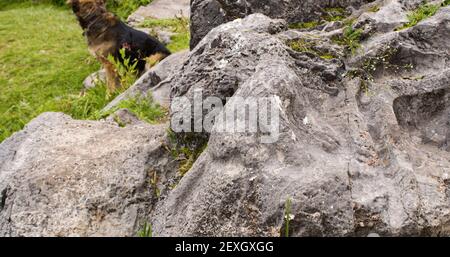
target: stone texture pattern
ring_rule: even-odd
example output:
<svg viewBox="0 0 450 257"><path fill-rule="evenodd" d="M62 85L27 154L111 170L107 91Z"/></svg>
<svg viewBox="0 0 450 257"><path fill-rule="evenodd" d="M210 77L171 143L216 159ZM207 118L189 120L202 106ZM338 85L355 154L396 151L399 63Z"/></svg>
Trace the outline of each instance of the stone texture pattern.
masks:
<svg viewBox="0 0 450 257"><path fill-rule="evenodd" d="M57 113L45 113L35 119L22 131L15 134L0 145L0 236L134 236L151 211L156 198L149 182L152 172L157 172L169 162L168 154L162 145L166 129L164 125L152 126L141 123L137 125L121 128L111 123L90 121L76 121L65 115Z"/></svg>
<svg viewBox="0 0 450 257"><path fill-rule="evenodd" d="M164 85L165 99L181 96L192 97L196 89L202 89L205 96L219 96L229 109L242 97L269 97L276 99L280 113L279 139L271 144L262 143L260 133L222 133L215 130L209 134L208 146L181 180L173 180L177 171L176 162L165 144L166 125L153 126L137 121L124 110L117 114L129 118L130 125L122 128L111 122L76 121L62 114L47 113L38 117L25 128L0 144L0 235L11 236L134 235L142 221L148 220L153 224L154 236L279 236L285 225L284 212L287 199L292 202L290 236L418 236L450 236L450 230L450 40L450 7L443 7L433 16L408 29L395 31L405 20L408 11L420 1L386 1L332 1L353 8L354 29L362 29L361 47L352 54L331 39L343 33L343 24L335 23L306 30L288 30L288 21L259 14L252 14L212 28L196 47L171 69L163 64L154 70L166 67L154 82L151 74L142 85L146 92ZM311 43L309 51L294 51L287 42L300 39ZM154 171L158 174L160 194L148 183ZM268 7L267 14L280 10L271 10L272 1L258 1ZM220 15L204 17L212 23L222 19ZM379 12L368 12L370 5L380 5ZM323 58L319 53L326 50L333 58ZM193 1L193 6L207 1ZM244 120L244 116L237 116L234 120ZM296 1L283 1L282 6ZM234 1L240 4L253 1Z"/></svg>
<svg viewBox="0 0 450 257"><path fill-rule="evenodd" d="M450 168L449 133L450 111L449 28L450 7L441 9L436 15L407 30L377 35L363 42L362 50L356 56L326 60L307 53L295 53L284 44L286 40L316 35L323 46L332 42L326 39L335 32L309 31L278 31L286 27L283 21L270 19L258 13L215 28L194 48L189 61L178 75L172 78L172 96L191 95L195 89L202 88L207 94L221 97L233 96L226 104L230 106L236 96L249 97L275 96L279 98L281 118L279 141L274 144L261 144L258 134L211 133L208 148L165 201L158 203L157 213L152 219L156 235L165 236L187 235L192 236L279 236L284 224L284 208L287 198L292 200L291 236L366 236L373 232L382 235L449 235L450 217L449 181ZM383 67L377 67L365 90L360 77L345 76L348 71L362 69L367 61L382 55L390 49L395 49ZM409 63L413 69L404 68Z"/></svg>

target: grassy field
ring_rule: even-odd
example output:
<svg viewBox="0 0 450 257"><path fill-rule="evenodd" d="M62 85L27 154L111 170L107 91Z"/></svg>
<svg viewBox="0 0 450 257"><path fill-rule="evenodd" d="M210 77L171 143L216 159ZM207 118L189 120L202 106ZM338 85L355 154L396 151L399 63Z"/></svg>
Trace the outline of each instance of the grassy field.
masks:
<svg viewBox="0 0 450 257"><path fill-rule="evenodd" d="M0 3L0 142L22 128L32 119L42 113L50 111L63 112L70 115L76 119L99 119L108 114L99 111L120 93L108 94L105 85L100 85L81 94L83 88L82 83L87 76L101 67L98 63L88 52L87 46L75 17L69 9L48 4L33 4L26 1L20 3L8 4ZM119 107L129 109L142 119L148 122L156 122L165 115L165 111L161 109L149 99L145 101L138 99L131 99L122 103ZM189 34L179 33L170 47L174 52L188 47L189 41Z"/></svg>
<svg viewBox="0 0 450 257"><path fill-rule="evenodd" d="M150 33L157 37L157 35L152 31L156 29L160 29L172 32L174 34L171 38L171 42L166 47L172 52L177 52L189 48L190 39L189 22L189 18L174 18L172 19L146 19L140 26L150 29Z"/></svg>
<svg viewBox="0 0 450 257"><path fill-rule="evenodd" d="M123 20L126 20L127 17L140 6L149 4L153 0L106 0L108 10L113 12ZM24 5L26 6L40 4L46 4L55 6L62 7L66 6L67 0L0 0L0 9L5 8L3 7L10 8L13 4L15 8L15 6L20 5Z"/></svg>
<svg viewBox="0 0 450 257"><path fill-rule="evenodd" d="M16 5L0 10L0 71L0 142L13 133L19 130L34 117L45 111L63 111L63 107L55 103L68 95L79 94L82 87L82 82L87 75L99 69L99 65L89 54L81 31L73 15L69 10L47 5L37 5L33 6L21 5Z"/></svg>

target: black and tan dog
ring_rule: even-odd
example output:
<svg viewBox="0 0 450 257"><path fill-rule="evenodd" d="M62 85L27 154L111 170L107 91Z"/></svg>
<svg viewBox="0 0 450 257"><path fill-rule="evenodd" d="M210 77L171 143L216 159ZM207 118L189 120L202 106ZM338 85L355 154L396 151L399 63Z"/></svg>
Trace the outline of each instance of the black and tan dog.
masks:
<svg viewBox="0 0 450 257"><path fill-rule="evenodd" d="M119 79L114 66L108 59L109 54L117 60L123 61L121 56L119 50L125 48L126 57L133 63L137 61L137 71L141 73L145 70L146 61L154 63L159 61L170 55L170 51L161 43L155 38L143 32L134 29L128 26L112 13L107 11L106 7L105 0L67 0L77 18L87 40L89 51L101 62L104 69L106 70L108 91L112 92L120 86Z"/></svg>

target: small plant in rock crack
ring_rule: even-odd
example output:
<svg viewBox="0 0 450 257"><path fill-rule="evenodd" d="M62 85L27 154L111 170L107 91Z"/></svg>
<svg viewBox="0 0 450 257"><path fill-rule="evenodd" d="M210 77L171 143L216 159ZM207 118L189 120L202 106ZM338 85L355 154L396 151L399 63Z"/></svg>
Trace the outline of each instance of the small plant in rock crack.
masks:
<svg viewBox="0 0 450 257"><path fill-rule="evenodd" d="M352 77L359 77L370 82L374 82L374 76L375 72L381 69L393 71L394 73L398 73L404 70L410 70L415 67L411 64L396 64L392 63L392 58L396 55L399 50L396 48L391 46L387 46L381 53L376 56L372 57L367 57L362 63L359 68L351 70L347 72L347 76Z"/></svg>
<svg viewBox="0 0 450 257"><path fill-rule="evenodd" d="M436 5L425 3L417 8L417 9L411 12L407 15L408 21L409 22L400 27L394 30L398 31L412 27L416 25L421 21L434 15L441 7L445 6L445 5L447 1L445 1L440 4L441 5L437 4Z"/></svg>
<svg viewBox="0 0 450 257"><path fill-rule="evenodd" d="M160 197L161 193L160 189L158 187L158 178L157 173L158 172L154 171L151 176L150 180L150 184L154 191L155 196L158 198Z"/></svg>
<svg viewBox="0 0 450 257"><path fill-rule="evenodd" d="M204 144L194 149L191 149L187 147L182 147L180 151L181 151L181 155L184 156L180 163L179 172L180 175L183 176L190 170L195 162L201 154L206 148L208 144Z"/></svg>
<svg viewBox="0 0 450 257"><path fill-rule="evenodd" d="M375 5L373 6L367 9L369 10L366 11L370 12L375 13L379 11L380 10L380 6L379 5Z"/></svg>
<svg viewBox="0 0 450 257"><path fill-rule="evenodd" d="M324 15L321 17L326 21L330 22L337 21L341 21L343 20L349 15L345 9L340 7L331 7L329 8L325 8L324 11Z"/></svg>
<svg viewBox="0 0 450 257"><path fill-rule="evenodd" d="M144 221L143 227L137 232L137 236L140 237L152 237L152 228L151 224L150 224L146 221L145 223Z"/></svg>
<svg viewBox="0 0 450 257"><path fill-rule="evenodd" d="M367 96L373 96L374 94L374 92L370 90L370 82L367 81L363 79L361 79L360 82L360 88L361 92L362 92Z"/></svg>
<svg viewBox="0 0 450 257"><path fill-rule="evenodd" d="M352 24L344 28L342 35L338 36L333 36L332 41L339 45L344 46L352 55L356 53L356 52L361 46L360 41L361 43L363 30L361 28L357 29L353 28Z"/></svg>
<svg viewBox="0 0 450 257"><path fill-rule="evenodd" d="M374 80L373 74L379 69L382 68L386 70L390 70L394 72L394 73L398 73L404 70L410 70L415 67L411 64L406 64L402 65L398 64L393 64L392 61L393 56L395 56L399 50L391 46L387 46L383 53L374 57L370 57L365 60L361 68L361 73L363 79L367 79L368 81L373 82Z"/></svg>
<svg viewBox="0 0 450 257"><path fill-rule="evenodd" d="M289 28L292 29L310 29L315 28L322 24L322 22L316 21L311 21L309 22L303 22L293 23L289 24Z"/></svg>
<svg viewBox="0 0 450 257"><path fill-rule="evenodd" d="M290 221L293 220L294 216L294 215L291 214L291 204L292 206L291 198L288 197L285 203L284 221L285 226L284 229L284 235L285 237L289 237L290 235Z"/></svg>
<svg viewBox="0 0 450 257"><path fill-rule="evenodd" d="M124 128L122 127L126 127L126 123L122 121L122 120L119 115L115 114L113 114L113 118L114 122L115 122L119 125L117 126Z"/></svg>
<svg viewBox="0 0 450 257"><path fill-rule="evenodd" d="M316 56L322 59L328 60L336 58L332 53L327 50L328 51L319 50L319 49L315 47L313 42L310 42L304 39L298 39L296 40L291 40L287 42L287 45L293 50L297 52L304 53L308 53Z"/></svg>
<svg viewBox="0 0 450 257"><path fill-rule="evenodd" d="M171 154L173 159L179 162L178 175L182 178L192 167L196 161L208 146L208 138L203 136L197 135L194 133L176 133L170 129L167 130L167 138L170 144L165 147Z"/></svg>
<svg viewBox="0 0 450 257"><path fill-rule="evenodd" d="M368 95L370 95L369 89L372 82L374 82L374 75L377 71L382 69L391 71L396 74L402 71L406 70L410 70L415 67L411 64L398 64L392 63L392 60L399 50L396 48L391 46L387 46L382 53L376 56L372 57L367 57L359 68L355 69L349 71L346 76L351 77L357 77L361 78L360 89Z"/></svg>

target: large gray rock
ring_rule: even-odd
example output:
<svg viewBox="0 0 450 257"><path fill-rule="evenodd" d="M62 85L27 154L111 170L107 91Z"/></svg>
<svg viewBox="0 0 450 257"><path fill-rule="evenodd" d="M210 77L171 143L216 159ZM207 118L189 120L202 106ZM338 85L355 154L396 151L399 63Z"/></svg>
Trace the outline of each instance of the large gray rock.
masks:
<svg viewBox="0 0 450 257"><path fill-rule="evenodd" d="M290 232L291 236L365 236L373 234L383 235L450 235L450 162L449 139L450 107L449 28L450 8L447 7L412 28L396 32L376 34L362 42L362 49L356 56L340 55L344 47L333 45L329 38L343 31L317 32L286 31L284 22L257 14L222 25L212 30L193 50L189 60L178 74L171 78L172 97L193 95L194 90L203 88L204 94L228 99L225 110L241 97L272 97L278 100L280 111L279 140L272 144L262 144L258 133L229 133L211 132L207 148L191 169L164 201L159 202L152 220L155 236L279 236L284 226L284 211L287 198L292 201ZM323 59L310 52L294 52L284 42L289 40L312 36L324 47L328 44L332 53L341 58Z"/></svg>
<svg viewBox="0 0 450 257"><path fill-rule="evenodd" d="M280 18L285 19L289 23L308 21L315 20L323 15L323 8L341 7L345 8L350 7L358 7L365 3L373 2L373 0L338 0L334 1L324 0L286 0L282 1L274 0L263 1L259 0L243 0L239 1L223 0L193 0L191 3L191 49L196 46L201 39L213 28L219 25L233 20L237 18L242 18L253 13L262 13L272 18Z"/></svg>
<svg viewBox="0 0 450 257"><path fill-rule="evenodd" d="M166 126L151 126L139 121L126 110L119 110L105 122L75 121L62 114L47 113L38 117L25 128L0 144L0 235L108 235L133 236L143 221L150 220L156 236L279 236L285 227L285 206L289 198L291 203L289 235L294 236L345 236L450 235L450 44L450 7L443 7L433 16L408 29L393 31L405 22L406 12L421 1L391 0L371 2L380 6L379 12L369 12L369 4L352 11L353 27L362 29L360 47L352 55L345 46L336 43L336 37L342 37L344 23L335 22L305 30L288 30L288 22L256 14L221 25L211 30L183 61L167 58L134 89L135 94L160 91L163 98L185 96L192 99L197 89L202 89L204 96L218 96L225 104L225 110L229 109L243 97L268 97L275 100L280 114L278 139L270 143L260 141L264 133L224 133L217 130L223 122L218 119L213 132L199 135L210 137L207 147L183 178L178 182L178 159L174 160L172 145L181 134L171 137L169 146L164 137ZM287 44L293 40L301 43L296 52ZM358 1L326 1L345 5ZM116 124L116 115L126 126L122 128ZM245 116L236 116L233 121L246 120ZM395 18L390 8L398 11L399 19ZM270 1L259 1L267 6L270 14ZM221 20L220 16L211 16L210 21ZM292 1L277 2L281 7Z"/></svg>
<svg viewBox="0 0 450 257"><path fill-rule="evenodd" d="M152 206L156 201L155 190L149 182L155 171L162 182L166 173L160 175L164 167L170 167L167 151L163 148L163 141L166 129L166 125L152 126L142 123L121 128L113 124L93 121L76 121L65 115L57 113L45 113L34 119L26 128L0 144L0 236L135 236L137 231L152 211Z"/></svg>

